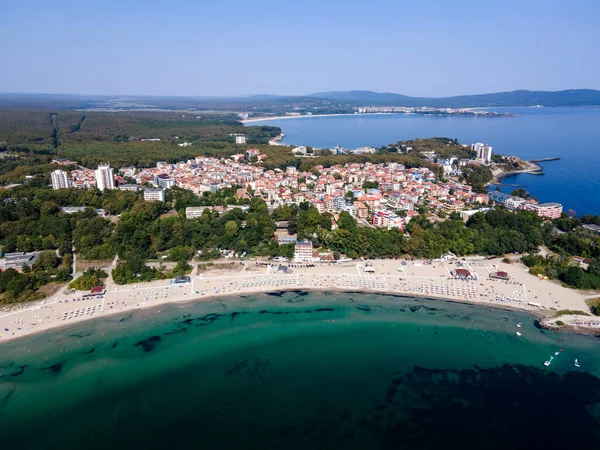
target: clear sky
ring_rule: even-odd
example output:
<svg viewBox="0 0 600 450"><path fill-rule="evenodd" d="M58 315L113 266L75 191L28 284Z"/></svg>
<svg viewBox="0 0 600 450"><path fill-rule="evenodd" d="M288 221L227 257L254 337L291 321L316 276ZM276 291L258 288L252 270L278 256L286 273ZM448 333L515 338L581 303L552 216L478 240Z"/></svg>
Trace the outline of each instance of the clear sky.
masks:
<svg viewBox="0 0 600 450"><path fill-rule="evenodd" d="M554 90L573 88L600 89L600 0L408 0L335 0L256 0L76 0L0 0L0 92L23 92L80 94L192 95L305 94L321 91L363 89L419 96L443 96L523 89Z"/></svg>

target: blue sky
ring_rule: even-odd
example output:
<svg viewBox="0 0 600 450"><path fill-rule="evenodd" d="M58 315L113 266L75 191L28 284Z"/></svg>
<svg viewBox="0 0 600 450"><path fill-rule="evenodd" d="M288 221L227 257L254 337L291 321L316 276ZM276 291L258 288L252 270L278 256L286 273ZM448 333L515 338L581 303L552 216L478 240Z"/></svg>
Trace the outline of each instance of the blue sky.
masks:
<svg viewBox="0 0 600 450"><path fill-rule="evenodd" d="M74 1L2 0L0 8L0 62L0 92L29 92L85 94L186 95L303 94L321 91L363 89L419 96L440 96L492 92L521 89L556 90L571 88L600 89L600 0L511 0L493 1L440 0L298 1L118 0Z"/></svg>

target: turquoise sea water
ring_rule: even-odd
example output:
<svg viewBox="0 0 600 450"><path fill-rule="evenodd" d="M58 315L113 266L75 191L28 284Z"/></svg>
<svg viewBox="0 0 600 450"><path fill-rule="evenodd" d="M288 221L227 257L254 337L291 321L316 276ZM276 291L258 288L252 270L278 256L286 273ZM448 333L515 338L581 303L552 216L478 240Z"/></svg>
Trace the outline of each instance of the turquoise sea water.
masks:
<svg viewBox="0 0 600 450"><path fill-rule="evenodd" d="M542 201L559 201L568 209L574 209L579 216L586 213L600 214L600 151L598 145L600 141L600 108L502 108L496 110L517 114L513 117L491 118L410 115L400 114L303 118L251 123L250 125L271 125L280 127L286 135L282 143L318 147L334 148L337 144L350 149L365 146L379 146L415 138L442 137L456 138L463 143L483 142L492 145L496 153L515 155L527 160L559 156L561 161L543 163L544 175L534 175L522 174L505 178L504 183L525 185L530 192ZM509 193L514 188L501 188Z"/></svg>
<svg viewBox="0 0 600 450"><path fill-rule="evenodd" d="M600 449L600 354L596 337L546 331L536 328L533 317L522 313L448 302L366 294L288 292L278 295L257 295L172 306L94 321L0 345L0 449L66 448L108 449L261 448L324 449L541 448L557 448L575 444ZM547 369L542 363L558 350L563 349ZM578 358L582 368L573 367L573 358Z"/></svg>

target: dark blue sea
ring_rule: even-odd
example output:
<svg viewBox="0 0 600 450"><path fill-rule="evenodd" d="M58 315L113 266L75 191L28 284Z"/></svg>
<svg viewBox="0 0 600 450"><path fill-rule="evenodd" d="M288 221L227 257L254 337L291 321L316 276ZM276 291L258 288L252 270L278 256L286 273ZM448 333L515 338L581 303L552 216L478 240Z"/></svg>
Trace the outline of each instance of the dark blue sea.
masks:
<svg viewBox="0 0 600 450"><path fill-rule="evenodd" d="M323 117L279 120L251 123L279 126L286 135L283 144L307 145L318 147L332 148L338 145L351 149L364 146L378 146L416 138L443 137L455 138L466 144L481 142L492 145L495 153L515 155L527 160L559 156L561 161L543 163L544 175L534 175L522 174L505 178L503 182L507 184L521 184L542 202L555 201L562 203L566 209L573 209L579 214L600 214L600 108L545 108L503 108L496 111L514 113L514 117L492 118L427 116L398 114L384 115ZM514 188L501 188L509 192Z"/></svg>

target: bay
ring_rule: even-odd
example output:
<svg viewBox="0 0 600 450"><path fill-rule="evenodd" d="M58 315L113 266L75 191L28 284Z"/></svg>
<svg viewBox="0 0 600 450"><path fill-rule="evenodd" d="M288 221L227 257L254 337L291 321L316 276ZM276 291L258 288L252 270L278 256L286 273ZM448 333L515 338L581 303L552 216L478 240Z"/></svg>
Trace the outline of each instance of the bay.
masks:
<svg viewBox="0 0 600 450"><path fill-rule="evenodd" d="M405 297L365 294L289 292L276 295L256 295L169 306L93 321L0 345L0 443L3 449L73 448L154 449L212 448L393 449L449 448L511 448L559 448L576 442L596 449L600 443L600 357L597 337L539 330L529 314L480 306ZM541 363L559 350L549 368ZM573 366L574 357L579 359L581 370Z"/></svg>
<svg viewBox="0 0 600 450"><path fill-rule="evenodd" d="M512 117L492 118L457 116L427 116L410 114L362 115L289 119L255 122L248 125L270 125L280 127L286 135L281 143L293 145L308 145L320 148L333 148L337 145L350 149L366 146L380 146L416 138L442 137L455 138L466 144L481 142L492 145L495 153L514 155L526 160L560 156L560 161L542 163L544 175L521 174L505 178L503 183L525 185L527 190L543 202L556 201L563 204L565 210L574 209L578 215L600 213L600 108L498 108L492 110L516 114ZM503 187L503 191L510 192L515 188Z"/></svg>

